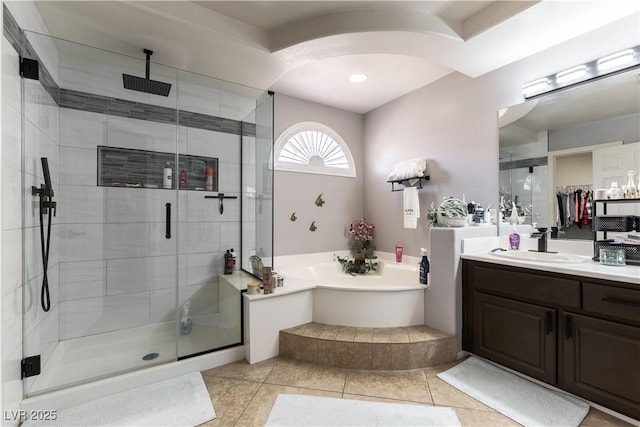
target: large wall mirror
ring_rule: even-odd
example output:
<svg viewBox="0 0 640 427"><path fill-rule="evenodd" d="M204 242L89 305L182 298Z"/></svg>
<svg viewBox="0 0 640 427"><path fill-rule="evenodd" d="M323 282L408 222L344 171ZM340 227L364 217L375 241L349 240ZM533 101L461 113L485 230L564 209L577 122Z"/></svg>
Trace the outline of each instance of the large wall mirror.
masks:
<svg viewBox="0 0 640 427"><path fill-rule="evenodd" d="M596 189L609 189L614 181L621 187L627 185L629 171L634 170L636 186L640 170L640 70L636 69L530 100L499 111L500 197L504 204L506 221L500 224L504 226L510 219L540 227L559 226L559 239L593 239L593 234L588 212L574 202L588 196ZM514 204L518 215L511 216ZM567 221L567 210L573 214ZM626 209L638 209L627 205Z"/></svg>

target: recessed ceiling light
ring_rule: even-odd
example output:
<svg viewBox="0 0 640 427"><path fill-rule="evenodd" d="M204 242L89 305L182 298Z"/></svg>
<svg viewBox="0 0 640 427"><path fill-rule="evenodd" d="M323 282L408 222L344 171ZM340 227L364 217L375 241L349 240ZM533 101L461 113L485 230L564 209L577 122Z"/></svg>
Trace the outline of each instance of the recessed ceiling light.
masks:
<svg viewBox="0 0 640 427"><path fill-rule="evenodd" d="M368 79L368 75L363 73L358 73L351 75L349 78L350 81L354 83L358 83L366 81Z"/></svg>

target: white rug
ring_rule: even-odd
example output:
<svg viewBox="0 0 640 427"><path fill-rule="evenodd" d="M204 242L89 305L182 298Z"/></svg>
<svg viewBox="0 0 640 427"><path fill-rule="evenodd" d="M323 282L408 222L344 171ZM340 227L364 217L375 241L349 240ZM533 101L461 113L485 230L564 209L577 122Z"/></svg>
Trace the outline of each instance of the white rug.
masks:
<svg viewBox="0 0 640 427"><path fill-rule="evenodd" d="M279 394L265 425L270 426L415 426L460 426L457 416L452 408L438 407L430 407L418 405L364 401L303 395L297 395Z"/></svg>
<svg viewBox="0 0 640 427"><path fill-rule="evenodd" d="M554 391L532 382L477 358L472 357L450 369L437 375L440 378L458 389L517 422L526 426L578 426L589 410L589 406L586 402L559 392Z"/></svg>
<svg viewBox="0 0 640 427"><path fill-rule="evenodd" d="M209 395L200 372L189 374L136 388L87 402L77 406L57 411L57 420L37 421L26 421L22 426L80 426L84 427L97 426L195 426L217 417Z"/></svg>

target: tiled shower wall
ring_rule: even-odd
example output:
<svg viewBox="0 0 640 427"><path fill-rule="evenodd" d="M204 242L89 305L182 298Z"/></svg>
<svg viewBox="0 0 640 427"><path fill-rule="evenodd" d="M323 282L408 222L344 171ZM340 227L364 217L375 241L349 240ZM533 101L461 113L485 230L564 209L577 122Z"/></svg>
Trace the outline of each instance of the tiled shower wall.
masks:
<svg viewBox="0 0 640 427"><path fill-rule="evenodd" d="M175 281L177 276L181 304L190 299L193 315L217 312L217 274L223 270L223 254L227 248L239 248L240 234L240 199L225 199L224 214L219 214L217 199L204 199L205 192L180 190L176 201L175 191L157 189L96 187L97 145L168 152L175 150L176 126L62 108L60 115L60 271L61 339L65 339L175 319ZM181 153L219 157L221 193L240 196L240 135L182 127L178 128L178 145ZM165 205L168 201L174 206L173 229L177 229L176 239L165 240Z"/></svg>

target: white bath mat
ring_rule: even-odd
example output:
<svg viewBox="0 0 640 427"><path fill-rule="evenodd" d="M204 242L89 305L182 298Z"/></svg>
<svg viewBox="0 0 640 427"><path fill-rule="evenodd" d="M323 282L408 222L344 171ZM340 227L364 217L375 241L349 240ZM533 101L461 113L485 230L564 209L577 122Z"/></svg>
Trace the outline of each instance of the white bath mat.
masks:
<svg viewBox="0 0 640 427"><path fill-rule="evenodd" d="M450 369L437 375L441 379L467 394L515 421L526 426L578 426L589 410L589 405L585 402L576 398L548 389L477 358L472 357Z"/></svg>
<svg viewBox="0 0 640 427"><path fill-rule="evenodd" d="M38 421L25 421L24 426L117 426L195 426L215 418L216 416L210 397L200 373L196 372L190 374L147 385L90 401L77 406L56 411L56 420Z"/></svg>
<svg viewBox="0 0 640 427"><path fill-rule="evenodd" d="M387 403L301 395L279 394L265 425L270 426L426 426L460 426L457 416L452 408L436 407L395 403Z"/></svg>

